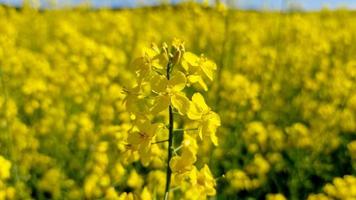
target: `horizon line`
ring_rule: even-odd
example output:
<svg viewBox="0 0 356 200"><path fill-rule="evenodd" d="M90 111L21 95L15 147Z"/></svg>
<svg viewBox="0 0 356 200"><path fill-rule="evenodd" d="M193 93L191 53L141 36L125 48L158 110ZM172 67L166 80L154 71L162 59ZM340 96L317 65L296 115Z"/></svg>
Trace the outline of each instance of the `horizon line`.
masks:
<svg viewBox="0 0 356 200"><path fill-rule="evenodd" d="M43 9L49 9L74 8L87 5L88 6L97 9L103 8L116 9L135 8L155 6L165 5L165 3L153 2L135 2L131 0L126 0L119 2L114 2L111 0L104 0L100 1L100 3L94 0L94 2L89 0L79 0L59 2L52 3L49 1L45 1L41 0L43 1L39 1L39 5L34 6ZM271 5L254 5L250 4L240 5L234 5L230 7L242 10L268 11L287 11L291 10L306 11L337 10L343 9L350 10L356 10L356 4L347 5L339 4L331 6L327 4L317 7L313 6L308 8L301 4L297 4L285 5L286 0L281 0L281 2L278 6L277 4ZM19 8L23 6L24 2L21 0L0 0L0 5L2 5ZM185 2L176 0L168 4L177 5ZM202 3L198 1L194 3ZM213 3L208 5L213 6Z"/></svg>

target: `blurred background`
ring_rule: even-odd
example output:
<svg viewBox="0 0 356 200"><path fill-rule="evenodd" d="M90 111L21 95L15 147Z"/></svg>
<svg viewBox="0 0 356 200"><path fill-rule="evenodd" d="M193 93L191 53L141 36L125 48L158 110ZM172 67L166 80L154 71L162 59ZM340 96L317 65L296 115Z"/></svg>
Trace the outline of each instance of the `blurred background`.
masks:
<svg viewBox="0 0 356 200"><path fill-rule="evenodd" d="M343 8L356 9L356 0L312 0L314 1L306 0L222 0L223 3L245 9L271 9L276 10L285 9L289 7L298 7L299 9L310 10L318 10L324 8L334 9L339 8ZM86 3L94 6L95 7L133 7L145 5L154 5L162 3L178 3L183 1L181 0L54 0L50 1L46 0L40 0L42 6L48 6L48 2L58 5L63 6L68 6L81 4ZM23 0L0 0L0 3L19 6L23 3ZM200 2L204 2L215 3L217 0L200 0Z"/></svg>

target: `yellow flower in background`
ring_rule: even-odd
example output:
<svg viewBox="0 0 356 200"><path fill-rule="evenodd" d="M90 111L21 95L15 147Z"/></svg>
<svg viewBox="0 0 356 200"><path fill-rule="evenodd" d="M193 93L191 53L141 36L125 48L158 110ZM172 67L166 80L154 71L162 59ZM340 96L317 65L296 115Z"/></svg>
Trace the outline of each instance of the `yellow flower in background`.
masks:
<svg viewBox="0 0 356 200"><path fill-rule="evenodd" d="M230 186L233 191L238 191L245 190L250 191L248 190L253 190L261 186L261 182L259 179L251 178L242 170L235 169L231 169L233 170L228 171L226 175L227 180L229 183L229 188Z"/></svg>
<svg viewBox="0 0 356 200"><path fill-rule="evenodd" d="M203 97L200 93L195 93L192 97L192 102L187 114L190 119L193 120L197 120L198 124L198 132L201 139L204 137L209 137L213 143L214 145L218 145L218 139L216 136L216 131L217 129L221 124L219 115L218 115L214 112L207 106Z"/></svg>
<svg viewBox="0 0 356 200"><path fill-rule="evenodd" d="M111 200L119 200L119 196L117 192L116 192L114 187L110 187L110 188L106 190L105 197L106 199Z"/></svg>
<svg viewBox="0 0 356 200"><path fill-rule="evenodd" d="M266 200L287 200L283 194L267 194L266 196Z"/></svg>
<svg viewBox="0 0 356 200"><path fill-rule="evenodd" d="M61 184L64 179L64 178L60 170L53 168L55 169L50 169L46 172L42 178L38 183L38 188L43 191L46 192L50 193L55 198L59 198L61 195Z"/></svg>
<svg viewBox="0 0 356 200"><path fill-rule="evenodd" d="M260 154L256 154L253 159L251 163L250 163L246 166L246 170L245 171L249 173L249 174L262 176L268 173L271 167L268 161Z"/></svg>
<svg viewBox="0 0 356 200"><path fill-rule="evenodd" d="M355 199L356 197L356 177L351 175L346 175L342 177L337 177L333 179L332 183L327 183L323 188L323 193L316 194L312 194L308 196L308 200L319 200L340 199L347 199L345 200L351 199Z"/></svg>
<svg viewBox="0 0 356 200"><path fill-rule="evenodd" d="M333 198L331 198L324 194L312 194L308 196L307 200L333 200Z"/></svg>
<svg viewBox="0 0 356 200"><path fill-rule="evenodd" d="M5 159L4 157L0 156L0 182L1 180L5 180L9 178L10 178L10 172L11 166L11 162Z"/></svg>
<svg viewBox="0 0 356 200"><path fill-rule="evenodd" d="M122 193L119 197L118 200L135 200L134 195L131 193L127 193L126 192Z"/></svg>
<svg viewBox="0 0 356 200"><path fill-rule="evenodd" d="M128 177L127 184L130 187L134 189L138 189L141 188L144 183L144 181L142 177L138 174L136 170L132 170L129 175Z"/></svg>
<svg viewBox="0 0 356 200"><path fill-rule="evenodd" d="M334 178L332 184L326 184L323 189L323 190L328 196L341 199L356 198L356 177L351 175L345 175L343 178L339 177Z"/></svg>
<svg viewBox="0 0 356 200"><path fill-rule="evenodd" d="M148 187L144 187L144 188L141 193L140 198L143 200L152 200L153 198L152 199L152 194L150 192L147 188Z"/></svg>

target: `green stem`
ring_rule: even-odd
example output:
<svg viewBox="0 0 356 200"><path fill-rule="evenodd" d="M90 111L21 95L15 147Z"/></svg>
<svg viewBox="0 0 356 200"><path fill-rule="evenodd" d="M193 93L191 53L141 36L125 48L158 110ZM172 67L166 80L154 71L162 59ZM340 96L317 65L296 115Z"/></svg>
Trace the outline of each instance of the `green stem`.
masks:
<svg viewBox="0 0 356 200"><path fill-rule="evenodd" d="M165 140L158 141L151 143L153 144L157 144L166 142L170 141L167 139Z"/></svg>
<svg viewBox="0 0 356 200"><path fill-rule="evenodd" d="M180 146L174 149L173 152L175 153L180 150L183 146L184 145L180 145Z"/></svg>
<svg viewBox="0 0 356 200"><path fill-rule="evenodd" d="M172 157L173 137L173 126L174 120L173 113L173 109L171 105L169 105L169 124L168 131L169 129L168 148L168 154L167 163L166 180L166 184L165 191L164 200L168 200L169 198L170 185L172 172L170 167L169 164ZM170 80L170 75L172 64L170 60L167 65L167 79Z"/></svg>

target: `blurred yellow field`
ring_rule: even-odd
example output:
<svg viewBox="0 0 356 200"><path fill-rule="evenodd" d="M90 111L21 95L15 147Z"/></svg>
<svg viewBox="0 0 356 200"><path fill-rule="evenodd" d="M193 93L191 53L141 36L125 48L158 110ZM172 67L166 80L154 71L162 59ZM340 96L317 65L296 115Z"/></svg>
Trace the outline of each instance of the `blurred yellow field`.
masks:
<svg viewBox="0 0 356 200"><path fill-rule="evenodd" d="M309 12L245 11L230 9L221 4L214 6L186 3L177 5L114 10L89 8L38 10L27 7L19 9L0 6L0 200L26 199L88 199L127 200L180 199L197 200L210 199L325 200L329 199L356 200L356 12L344 10Z"/></svg>

